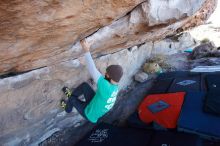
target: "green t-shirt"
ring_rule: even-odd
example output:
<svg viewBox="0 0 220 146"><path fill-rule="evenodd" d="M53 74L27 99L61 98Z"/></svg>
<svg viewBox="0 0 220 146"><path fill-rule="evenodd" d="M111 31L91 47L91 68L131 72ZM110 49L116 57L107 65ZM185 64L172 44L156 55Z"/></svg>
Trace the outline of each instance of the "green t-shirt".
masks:
<svg viewBox="0 0 220 146"><path fill-rule="evenodd" d="M87 106L85 109L85 114L89 121L96 123L99 118L101 117L110 110L113 106L116 100L116 99L118 92L118 86L110 83L102 76L98 79L97 85L97 89L96 93L94 97L91 101Z"/></svg>

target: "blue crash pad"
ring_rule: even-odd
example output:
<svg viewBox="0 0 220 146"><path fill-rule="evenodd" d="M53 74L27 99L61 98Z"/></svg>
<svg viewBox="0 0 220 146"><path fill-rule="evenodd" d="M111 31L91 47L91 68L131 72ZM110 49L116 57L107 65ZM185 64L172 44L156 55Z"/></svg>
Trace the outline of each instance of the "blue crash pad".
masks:
<svg viewBox="0 0 220 146"><path fill-rule="evenodd" d="M203 112L203 106L205 97L205 93L199 92L189 92L185 97L184 104L183 104L179 119L177 124L178 126L178 130L187 132L194 133L198 134L208 139L220 139L220 117L214 116Z"/></svg>

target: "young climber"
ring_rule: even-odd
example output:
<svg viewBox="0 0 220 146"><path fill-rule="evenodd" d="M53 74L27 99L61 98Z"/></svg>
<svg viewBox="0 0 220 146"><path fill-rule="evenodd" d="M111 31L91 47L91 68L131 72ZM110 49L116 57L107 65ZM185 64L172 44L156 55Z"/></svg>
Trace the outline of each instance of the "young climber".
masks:
<svg viewBox="0 0 220 146"><path fill-rule="evenodd" d="M119 65L111 65L107 67L106 71L105 76L101 75L101 74L97 69L89 51L90 47L90 44L84 40L80 41L82 47L85 52L84 56L86 61L87 68L90 74L97 86L97 88L96 93L89 85L89 84L84 82L71 92L69 88L65 87L61 90L66 94L67 98L67 100L61 100L61 105L65 110L68 114L69 113L71 112L73 107L75 107L80 114L85 118L91 122L96 123L100 117L101 117L110 110L113 106L116 100L116 97L118 93L118 83L123 75L123 71L121 66ZM86 100L84 103L77 98L83 94Z"/></svg>

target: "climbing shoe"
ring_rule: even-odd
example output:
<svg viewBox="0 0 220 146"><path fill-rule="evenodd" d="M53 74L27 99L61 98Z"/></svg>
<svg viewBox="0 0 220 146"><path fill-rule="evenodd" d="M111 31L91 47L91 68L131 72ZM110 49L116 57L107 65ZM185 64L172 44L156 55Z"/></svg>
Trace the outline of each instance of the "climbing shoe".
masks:
<svg viewBox="0 0 220 146"><path fill-rule="evenodd" d="M60 107L64 109L65 110L67 104L65 100L63 98L60 102Z"/></svg>
<svg viewBox="0 0 220 146"><path fill-rule="evenodd" d="M67 97L67 98L71 97L72 92L71 91L68 87L63 87L62 90Z"/></svg>

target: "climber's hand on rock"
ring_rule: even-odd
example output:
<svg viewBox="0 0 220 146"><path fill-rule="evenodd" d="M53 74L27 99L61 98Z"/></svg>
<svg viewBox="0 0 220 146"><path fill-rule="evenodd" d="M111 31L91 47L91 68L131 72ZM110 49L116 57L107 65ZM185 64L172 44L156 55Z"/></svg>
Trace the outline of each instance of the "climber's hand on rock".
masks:
<svg viewBox="0 0 220 146"><path fill-rule="evenodd" d="M84 39L80 41L80 43L82 47L85 52L89 52L90 48L91 45Z"/></svg>

